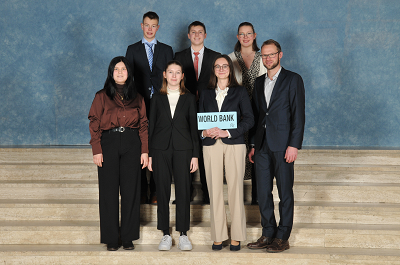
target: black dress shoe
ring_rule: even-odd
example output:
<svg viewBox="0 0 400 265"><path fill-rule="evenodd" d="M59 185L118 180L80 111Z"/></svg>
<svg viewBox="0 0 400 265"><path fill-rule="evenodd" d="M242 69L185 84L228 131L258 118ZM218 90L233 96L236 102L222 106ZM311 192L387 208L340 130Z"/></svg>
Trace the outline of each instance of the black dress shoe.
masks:
<svg viewBox="0 0 400 265"><path fill-rule="evenodd" d="M124 250L134 250L134 246L132 242L132 241L128 242L123 242L122 245Z"/></svg>
<svg viewBox="0 0 400 265"><path fill-rule="evenodd" d="M118 244L107 244L107 250L110 251L117 251L119 248Z"/></svg>
<svg viewBox="0 0 400 265"><path fill-rule="evenodd" d="M222 250L222 244L218 245L215 245L213 242L212 249L213 250L217 251Z"/></svg>
<svg viewBox="0 0 400 265"><path fill-rule="evenodd" d="M140 204L148 204L148 199L146 195L142 195L141 198Z"/></svg>
<svg viewBox="0 0 400 265"><path fill-rule="evenodd" d="M261 236L256 242L248 243L247 246L250 249L261 249L265 248L273 242L273 238L269 237Z"/></svg>
<svg viewBox="0 0 400 265"><path fill-rule="evenodd" d="M203 198L202 203L204 205L209 205L210 203L210 202L209 198Z"/></svg>
<svg viewBox="0 0 400 265"><path fill-rule="evenodd" d="M273 242L267 247L266 251L270 253L276 253L281 252L290 248L288 239L286 240L275 238Z"/></svg>
<svg viewBox="0 0 400 265"><path fill-rule="evenodd" d="M230 244L230 251L239 251L241 248L240 243L240 241L238 245L234 245Z"/></svg>

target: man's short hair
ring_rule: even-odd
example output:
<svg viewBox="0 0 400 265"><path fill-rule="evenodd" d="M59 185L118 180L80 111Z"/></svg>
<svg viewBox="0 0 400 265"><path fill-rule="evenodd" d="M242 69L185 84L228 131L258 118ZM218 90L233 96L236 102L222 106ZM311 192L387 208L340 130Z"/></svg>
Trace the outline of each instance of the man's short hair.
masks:
<svg viewBox="0 0 400 265"><path fill-rule="evenodd" d="M202 22L198 21L195 21L191 23L188 27L188 34L190 34L191 27L196 26L202 26L204 30L204 33L206 33L206 28L204 24Z"/></svg>
<svg viewBox="0 0 400 265"><path fill-rule="evenodd" d="M159 21L159 17L156 13L152 11L149 11L143 15L143 23L144 21L144 20L146 17L152 20L155 19L157 19L158 23Z"/></svg>
<svg viewBox="0 0 400 265"><path fill-rule="evenodd" d="M268 40L263 42L263 43L261 47L262 50L263 46L267 45L271 45L272 44L276 46L278 50L278 52L281 52L282 51L281 48L280 44L276 41L272 39L270 39Z"/></svg>

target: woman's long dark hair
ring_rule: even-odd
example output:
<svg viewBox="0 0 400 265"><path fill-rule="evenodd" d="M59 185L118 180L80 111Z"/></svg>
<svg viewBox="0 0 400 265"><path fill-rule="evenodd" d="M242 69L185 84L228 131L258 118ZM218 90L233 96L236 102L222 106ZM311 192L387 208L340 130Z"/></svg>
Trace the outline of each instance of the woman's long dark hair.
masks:
<svg viewBox="0 0 400 265"><path fill-rule="evenodd" d="M255 32L253 25L249 22L242 22L238 27L238 33L236 34L239 34L239 31L240 27L245 26L249 26L253 29L252 30L254 34ZM256 38L253 41L252 46L252 50L254 51L258 51L260 50L257 45ZM239 40L238 40L234 48L234 51L240 52L241 48L241 44L240 44Z"/></svg>
<svg viewBox="0 0 400 265"><path fill-rule="evenodd" d="M224 54L223 55L219 55L214 59L210 76L210 80L208 86L209 89L216 89L217 87L218 78L216 77L215 72L215 63L217 59L223 58L227 60L229 67L229 78L228 87L239 86L239 85L236 78L234 73L234 69L232 61L228 55Z"/></svg>
<svg viewBox="0 0 400 265"><path fill-rule="evenodd" d="M128 73L128 76L123 87L123 91L124 97L127 100L133 99L136 97L137 93L133 83L133 74L131 70L130 65L127 59L123 56L120 56L113 58L110 63L108 69L108 75L104 85L104 89L106 90L106 94L112 99L113 99L115 95L117 90L115 81L113 77L114 69L116 65L120 62L124 63Z"/></svg>

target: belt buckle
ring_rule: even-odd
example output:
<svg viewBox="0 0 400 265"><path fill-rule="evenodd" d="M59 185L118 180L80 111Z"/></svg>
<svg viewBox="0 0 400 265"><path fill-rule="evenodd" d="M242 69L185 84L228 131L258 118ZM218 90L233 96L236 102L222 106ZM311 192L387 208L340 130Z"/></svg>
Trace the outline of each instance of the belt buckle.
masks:
<svg viewBox="0 0 400 265"><path fill-rule="evenodd" d="M125 131L125 128L123 127L119 127L118 130L118 132L122 132L121 133Z"/></svg>

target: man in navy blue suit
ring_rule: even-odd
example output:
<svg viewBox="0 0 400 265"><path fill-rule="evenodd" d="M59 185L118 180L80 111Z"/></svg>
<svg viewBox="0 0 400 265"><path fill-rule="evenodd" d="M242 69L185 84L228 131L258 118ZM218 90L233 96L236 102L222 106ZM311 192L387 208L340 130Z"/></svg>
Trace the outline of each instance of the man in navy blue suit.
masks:
<svg viewBox="0 0 400 265"><path fill-rule="evenodd" d="M293 192L294 172L294 162L297 158L298 150L302 148L305 120L305 94L303 81L300 75L282 68L280 62L283 55L280 44L271 39L264 42L261 48L262 61L267 70L267 74L261 76L256 79L253 94L253 108L256 124L250 133L251 141L254 145L249 154L250 161L254 163L257 181L257 190L259 206L261 215L262 235L257 241L247 245L251 249L267 248L267 252L280 252L290 248L288 240L293 226L294 198ZM279 206L280 221L278 227L274 213L274 205L272 192L274 176L275 177L280 199Z"/></svg>
<svg viewBox="0 0 400 265"><path fill-rule="evenodd" d="M137 90L145 99L147 117L149 117L150 105L150 100L153 94L159 91L162 85L162 74L168 62L173 59L173 51L171 47L156 40L156 33L160 27L159 22L159 17L155 12L149 11L143 15L143 20L141 24L141 27L143 31L143 38L138 42L129 46L126 52L126 57L130 64L134 77L134 83ZM146 169L142 169L142 203L147 202L147 184ZM157 203L155 183L151 173L150 180L150 203Z"/></svg>

